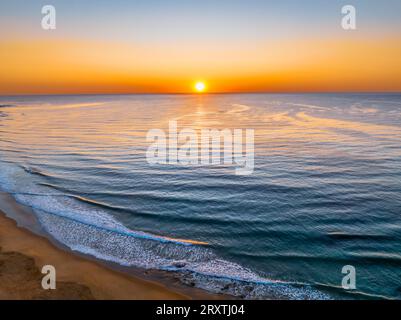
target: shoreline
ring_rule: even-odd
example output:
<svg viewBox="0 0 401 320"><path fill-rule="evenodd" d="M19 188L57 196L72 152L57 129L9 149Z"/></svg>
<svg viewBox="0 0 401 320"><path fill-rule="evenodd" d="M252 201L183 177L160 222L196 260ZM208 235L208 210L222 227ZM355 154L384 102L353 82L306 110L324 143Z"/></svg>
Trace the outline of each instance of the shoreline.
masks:
<svg viewBox="0 0 401 320"><path fill-rule="evenodd" d="M0 299L79 299L90 300L94 299L105 300L109 299L126 300L175 300L198 299L223 299L229 297L210 293L200 289L187 287L180 283L172 275L151 270L137 270L120 267L74 252L50 239L39 226L31 209L17 203L12 196L0 191ZM41 281L44 275L40 271L43 265L52 265L56 268L57 290L42 290Z"/></svg>

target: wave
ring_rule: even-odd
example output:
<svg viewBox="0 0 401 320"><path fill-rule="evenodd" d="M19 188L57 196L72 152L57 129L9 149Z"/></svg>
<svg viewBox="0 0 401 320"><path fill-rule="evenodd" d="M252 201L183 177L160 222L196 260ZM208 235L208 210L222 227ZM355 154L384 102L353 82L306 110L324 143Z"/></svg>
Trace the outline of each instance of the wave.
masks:
<svg viewBox="0 0 401 320"><path fill-rule="evenodd" d="M37 211L41 223L52 236L73 250L93 256L99 259L114 262L124 266L178 272L182 281L187 284L218 293L225 293L246 298L257 298L275 297L291 299L328 299L329 296L316 290L309 285L276 281L259 276L252 271L236 263L221 259L209 248L197 245L185 246L181 243L160 241L153 238L132 237L131 234L117 232L92 225L84 224L78 221L41 211Z"/></svg>
<svg viewBox="0 0 401 320"><path fill-rule="evenodd" d="M393 237L388 235L378 234L358 234L354 233L338 232L331 232L326 235L330 238L337 240L391 240L395 238Z"/></svg>
<svg viewBox="0 0 401 320"><path fill-rule="evenodd" d="M314 109L318 110L322 110L327 111L332 109L326 107L314 105L307 104L293 103L287 103L288 105L300 107Z"/></svg>
<svg viewBox="0 0 401 320"><path fill-rule="evenodd" d="M51 175L47 173L46 174L43 170L42 172L41 170L31 166L23 166L22 164L21 168L26 172L30 174L37 175L44 177L48 177Z"/></svg>
<svg viewBox="0 0 401 320"><path fill-rule="evenodd" d="M233 114L242 113L248 111L251 107L246 105L238 104L234 104L232 105L234 108L226 112L229 114Z"/></svg>
<svg viewBox="0 0 401 320"><path fill-rule="evenodd" d="M53 238L72 250L95 257L101 260L113 262L124 266L148 269L156 269L177 273L183 283L213 292L223 293L249 299L260 299L273 297L287 299L330 299L330 296L316 289L311 285L292 282L283 282L269 279L237 263L220 258L208 243L200 241L167 237L129 229L115 219L101 203L82 197L68 195L64 193L54 194L53 189L33 184L32 175L40 175L43 171L25 167L16 167L12 168L8 167L0 173L0 183L3 188L12 193L17 201L32 208L36 215L43 229ZM18 186L12 178L18 176L20 181L22 173L29 176L24 176L22 186ZM22 188L21 192L15 189Z"/></svg>

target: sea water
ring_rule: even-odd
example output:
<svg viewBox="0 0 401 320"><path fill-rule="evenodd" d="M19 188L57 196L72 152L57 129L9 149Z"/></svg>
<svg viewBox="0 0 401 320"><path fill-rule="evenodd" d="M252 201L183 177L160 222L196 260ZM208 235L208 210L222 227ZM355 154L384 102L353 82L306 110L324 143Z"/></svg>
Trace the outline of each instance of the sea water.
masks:
<svg viewBox="0 0 401 320"><path fill-rule="evenodd" d="M401 94L217 94L213 95L108 95L0 97L0 188L14 196L17 201L33 208L41 225L49 235L73 250L126 266L172 271L180 275L184 283L211 291L231 294L245 298L265 298L273 295L283 299L380 298L401 298ZM253 129L255 133L254 171L249 175L236 175L232 165L209 165L150 164L145 157L149 146L145 136L152 129L168 130L168 121L176 121L180 128L247 129ZM344 290L341 286L344 275L341 271L346 264L356 268L356 290Z"/></svg>

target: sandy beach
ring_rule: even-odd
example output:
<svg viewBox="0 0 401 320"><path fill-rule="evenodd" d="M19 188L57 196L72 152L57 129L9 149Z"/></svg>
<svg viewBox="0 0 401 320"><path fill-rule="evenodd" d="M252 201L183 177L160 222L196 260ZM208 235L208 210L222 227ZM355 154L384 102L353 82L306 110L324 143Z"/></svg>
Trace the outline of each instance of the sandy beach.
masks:
<svg viewBox="0 0 401 320"><path fill-rule="evenodd" d="M207 297L214 298L204 293L199 293L195 288L193 296L180 293L161 284L139 278L120 272L112 270L94 261L88 260L59 248L46 238L27 230L21 226L31 223L32 216L26 214L29 209L18 204L8 194L0 193L0 207L4 211L0 211L0 299L145 299L186 299ZM41 268L45 265L53 265L57 272L57 290L43 290L41 286L42 277ZM12 213L18 224L6 216L4 208L8 209L7 214Z"/></svg>

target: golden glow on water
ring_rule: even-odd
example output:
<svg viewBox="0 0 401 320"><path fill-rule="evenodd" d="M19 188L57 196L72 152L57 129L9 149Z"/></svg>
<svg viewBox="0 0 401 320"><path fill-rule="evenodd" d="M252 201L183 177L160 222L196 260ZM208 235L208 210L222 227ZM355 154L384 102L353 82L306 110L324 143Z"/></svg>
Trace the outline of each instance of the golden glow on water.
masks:
<svg viewBox="0 0 401 320"><path fill-rule="evenodd" d="M366 119L366 112L375 115L373 107L365 107L363 116L352 120L339 114L335 116L324 110L311 106L299 104L296 112L288 107L284 109L278 108L271 101L262 107L245 102L231 103L239 98L232 100L229 95L192 95L190 96L177 96L173 106L166 107L170 101L167 96L140 101L134 96L128 96L125 101L103 101L100 96L97 101L72 102L69 98L63 98L64 102L54 103L32 104L7 108L3 110L9 115L3 123L3 132L6 132L7 140L2 142L4 148L14 149L15 145L25 148L31 152L40 155L45 149L50 148L60 153L73 153L95 157L106 150L119 146L129 149L133 146L142 146L146 141L146 132L152 128L159 128L168 131L168 121L173 120L177 121L180 130L189 127L199 131L204 128L254 128L256 133L255 141L257 153L278 150L282 152L296 152L305 148L311 143L321 143L332 142L343 146L352 145L369 145L371 139L385 139L384 141L394 141L401 140L401 128L393 125L369 123ZM400 149L390 149L393 156L401 156ZM323 148L318 149L314 148L313 154L329 151ZM152 119L144 123L141 117ZM344 113L351 110L344 109ZM6 141L13 141L12 145Z"/></svg>

